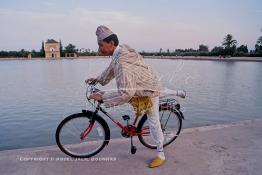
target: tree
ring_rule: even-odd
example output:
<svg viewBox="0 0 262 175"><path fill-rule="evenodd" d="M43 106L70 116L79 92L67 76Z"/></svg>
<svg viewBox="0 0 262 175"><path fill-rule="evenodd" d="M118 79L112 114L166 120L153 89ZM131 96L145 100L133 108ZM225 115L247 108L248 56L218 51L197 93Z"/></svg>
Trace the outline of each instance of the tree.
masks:
<svg viewBox="0 0 262 175"><path fill-rule="evenodd" d="M31 56L34 57L39 57L40 56L40 52L38 52L34 50L31 51Z"/></svg>
<svg viewBox="0 0 262 175"><path fill-rule="evenodd" d="M261 45L257 44L255 46L255 54L256 56L260 56L261 58L262 54L262 43Z"/></svg>
<svg viewBox="0 0 262 175"><path fill-rule="evenodd" d="M237 52L248 53L248 50L247 45L241 45L241 46L237 48Z"/></svg>
<svg viewBox="0 0 262 175"><path fill-rule="evenodd" d="M40 57L45 57L44 45L44 41L42 41L42 46L40 50Z"/></svg>
<svg viewBox="0 0 262 175"><path fill-rule="evenodd" d="M224 39L224 40L222 44L225 48L224 51L225 55L229 55L232 56L234 55L236 51L236 46L237 42L234 38L233 40L233 36L231 34L227 34L225 38Z"/></svg>
<svg viewBox="0 0 262 175"><path fill-rule="evenodd" d="M76 46L72 44L68 44L65 48L65 52L68 53L76 53L77 51L76 50Z"/></svg>
<svg viewBox="0 0 262 175"><path fill-rule="evenodd" d="M231 34L227 34L226 37L225 37L223 42L222 45L226 47L224 48L233 48L231 47L236 46L237 42L234 38L233 40L233 36Z"/></svg>
<svg viewBox="0 0 262 175"><path fill-rule="evenodd" d="M171 50L167 49L167 54L165 55L170 56L170 51Z"/></svg>
<svg viewBox="0 0 262 175"><path fill-rule="evenodd" d="M18 52L17 56L20 57L27 57L29 53L30 52L23 49L22 49Z"/></svg>
<svg viewBox="0 0 262 175"><path fill-rule="evenodd" d="M222 55L224 55L224 48L223 47L219 47L215 46L211 51L211 55L217 56Z"/></svg>
<svg viewBox="0 0 262 175"><path fill-rule="evenodd" d="M260 36L257 41L257 45L262 45L262 36Z"/></svg>
<svg viewBox="0 0 262 175"><path fill-rule="evenodd" d="M62 58L64 56L62 43L60 39L60 43L59 41L60 45L60 54Z"/></svg>
<svg viewBox="0 0 262 175"><path fill-rule="evenodd" d="M208 52L209 51L208 46L202 44L200 45L199 46L199 51L202 52Z"/></svg>

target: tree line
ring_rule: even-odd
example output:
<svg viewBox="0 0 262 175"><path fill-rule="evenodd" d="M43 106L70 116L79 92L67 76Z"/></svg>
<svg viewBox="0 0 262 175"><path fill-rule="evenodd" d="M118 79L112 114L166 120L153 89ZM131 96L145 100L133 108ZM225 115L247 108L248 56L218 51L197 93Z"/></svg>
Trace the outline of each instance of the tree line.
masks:
<svg viewBox="0 0 262 175"><path fill-rule="evenodd" d="M144 52L146 51L139 52L144 56L224 56L222 57L232 56L243 57L241 56L258 57L262 57L262 35L257 39L254 50L248 50L247 45L241 45L237 48L237 41L231 34L227 34L224 39L221 46L216 46L210 50L208 46L203 44L199 45L199 49L191 49L193 48L185 49L176 49L175 51L171 51L168 49L164 52L162 48L157 52ZM35 50L29 51L22 49L19 51L0 51L0 57L27 57L30 52L32 57L45 57L44 47L44 43L42 40L42 48L38 51ZM81 48L76 48L76 46L71 43L64 47L63 48L62 43L60 39L60 52L62 57L64 57L66 53L77 53L78 56L96 56L98 53L89 49Z"/></svg>
<svg viewBox="0 0 262 175"><path fill-rule="evenodd" d="M33 58L38 58L45 57L44 44L43 40L42 43L42 45L40 50L39 51L33 50L29 51L24 49L22 49L19 51L0 51L0 59L2 56L2 58L6 57L9 58L24 57L28 57L28 56L30 53ZM76 46L70 43L66 46L64 48L60 39L60 53L63 58L66 54L67 53L77 53L77 55L82 56L96 56L97 54L97 53L89 49L82 48L80 49L76 48Z"/></svg>
<svg viewBox="0 0 262 175"><path fill-rule="evenodd" d="M61 40L60 42L60 52L62 57L64 57L66 53L75 53L79 56L96 56L97 54L97 52L93 51L91 49L79 48L81 49L77 48L76 47L76 46L70 43L67 46L63 47L61 43Z"/></svg>
<svg viewBox="0 0 262 175"><path fill-rule="evenodd" d="M243 44L238 47L237 46L237 40L233 38L232 34L227 34L224 39L221 46L216 46L210 50L208 46L203 44L199 45L199 49L191 49L193 48L185 49L177 49L174 51L170 51L168 48L165 52L161 47L159 51L160 52L148 52L142 51L141 54L145 56L216 56L229 57L227 56L241 57L245 56L246 57L262 57L262 36L259 37L255 45L255 49L253 50L248 50L248 49L247 45L243 45Z"/></svg>

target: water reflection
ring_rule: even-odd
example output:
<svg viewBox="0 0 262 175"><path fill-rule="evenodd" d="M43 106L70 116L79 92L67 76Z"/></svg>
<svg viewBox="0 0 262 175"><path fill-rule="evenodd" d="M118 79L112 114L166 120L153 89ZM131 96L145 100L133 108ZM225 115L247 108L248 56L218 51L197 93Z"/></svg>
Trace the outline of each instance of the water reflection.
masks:
<svg viewBox="0 0 262 175"><path fill-rule="evenodd" d="M4 61L0 62L0 80L1 84L0 93L0 104L1 108L0 119L0 138L1 136L0 150L7 149L49 145L55 144L54 133L59 122L66 116L73 113L80 112L85 106L85 87L84 80L89 77L97 77L108 65L111 59L78 59L76 60L55 60L43 61L39 60L23 61ZM258 62L228 62L200 61L166 60L146 59L145 61L153 67L159 74L162 78L163 85L171 89L186 89L188 97L184 100L180 100L186 119L184 122L184 127L191 127L230 122L247 119L260 118L262 111L262 63ZM127 113L133 116L132 111L127 106L111 112L120 120L121 116ZM120 137L118 128L112 127L112 137ZM109 85L100 89L114 88L115 84L114 79ZM108 122L112 126L111 121Z"/></svg>

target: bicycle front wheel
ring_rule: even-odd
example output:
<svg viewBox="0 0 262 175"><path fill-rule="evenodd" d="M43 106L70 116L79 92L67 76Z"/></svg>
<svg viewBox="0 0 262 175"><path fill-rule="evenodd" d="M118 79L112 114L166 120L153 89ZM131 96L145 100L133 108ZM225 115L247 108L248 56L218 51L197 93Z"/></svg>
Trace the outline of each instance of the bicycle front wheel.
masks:
<svg viewBox="0 0 262 175"><path fill-rule="evenodd" d="M95 114L89 111L86 113L80 113L69 116L62 121L57 128L56 133L56 140L57 144L61 151L70 156L76 158L87 158L95 155L101 151L109 141L110 137L110 133L109 128L107 124L104 119L97 115L93 117L96 120L90 120L90 117Z"/></svg>
<svg viewBox="0 0 262 175"><path fill-rule="evenodd" d="M163 147L165 147L174 141L178 136L181 130L182 126L182 120L178 112L177 113L174 109L168 108L170 109L164 109L160 108L159 113L161 128L164 136L164 140ZM138 135L138 137L141 143L145 146L152 149L156 149L157 147L155 142L152 138L150 133L149 122L148 124L147 114L145 114L140 120L137 128L138 132L142 132L143 134Z"/></svg>

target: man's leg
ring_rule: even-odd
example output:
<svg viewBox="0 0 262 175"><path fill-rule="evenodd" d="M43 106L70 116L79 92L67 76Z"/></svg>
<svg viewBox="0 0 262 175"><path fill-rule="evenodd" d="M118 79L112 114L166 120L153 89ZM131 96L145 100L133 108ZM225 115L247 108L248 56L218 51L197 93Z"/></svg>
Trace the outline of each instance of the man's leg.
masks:
<svg viewBox="0 0 262 175"><path fill-rule="evenodd" d="M157 146L157 156L161 158L163 160L165 160L165 156L163 150L163 144L164 138L161 127L159 115L159 97L157 96L152 98L153 105L150 111L147 112L148 120L149 124L150 132L152 138L155 142Z"/></svg>

